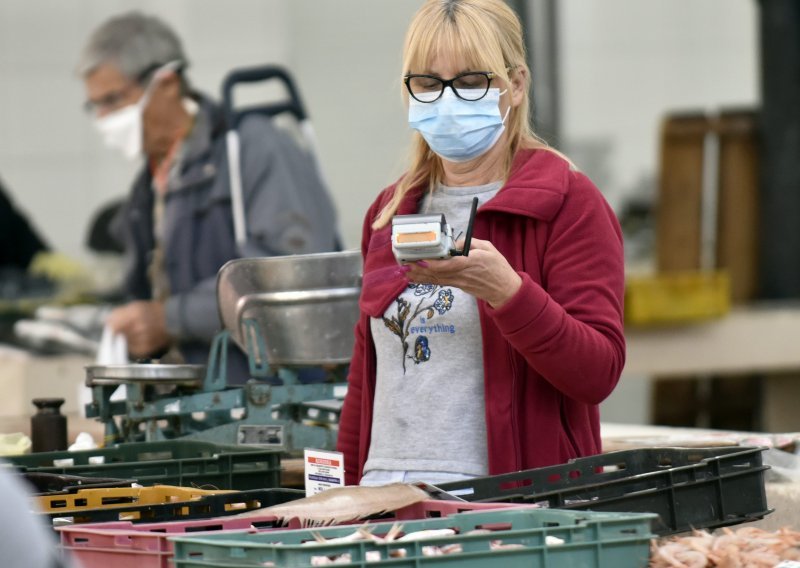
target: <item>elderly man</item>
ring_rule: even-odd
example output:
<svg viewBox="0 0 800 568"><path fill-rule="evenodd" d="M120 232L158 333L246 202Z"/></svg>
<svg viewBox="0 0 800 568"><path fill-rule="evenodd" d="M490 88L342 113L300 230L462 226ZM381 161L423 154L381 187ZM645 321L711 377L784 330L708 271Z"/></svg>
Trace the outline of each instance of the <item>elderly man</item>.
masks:
<svg viewBox="0 0 800 568"><path fill-rule="evenodd" d="M114 224L124 242L130 262L125 285L134 301L112 311L108 322L112 329L126 336L130 354L136 357L157 357L178 351L179 359L193 364L206 362L210 340L220 326L215 293L216 272L226 261L241 256L265 256L333 251L337 243L334 206L314 167L313 158L295 144L288 134L275 128L267 117L254 116L244 119L238 127L241 147L241 173L247 224L247 242L240 248L235 243L224 136L226 128L220 109L206 97L192 90L185 75L187 60L177 35L160 19L134 12L108 20L92 34L80 58L79 71L83 77L88 98L87 106L104 141L131 159L145 157L145 164L133 185L129 200Z"/></svg>

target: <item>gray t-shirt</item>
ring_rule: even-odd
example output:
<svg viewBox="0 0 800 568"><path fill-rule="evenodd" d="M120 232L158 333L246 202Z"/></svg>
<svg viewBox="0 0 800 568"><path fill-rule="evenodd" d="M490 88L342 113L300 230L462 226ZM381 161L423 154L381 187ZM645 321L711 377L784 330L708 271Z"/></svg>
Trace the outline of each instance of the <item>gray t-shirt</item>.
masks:
<svg viewBox="0 0 800 568"><path fill-rule="evenodd" d="M382 318L371 318L371 330L377 354L377 374L371 442L363 484L370 484L371 476L377 482L381 472L415 472L423 481L425 473L453 473L465 476L486 475L488 471L485 420L483 360L480 321L475 298L456 287L411 283L389 307ZM422 201L421 213L444 213L456 236L466 231L472 198L477 195L480 206L495 195L503 182L472 187L438 187Z"/></svg>

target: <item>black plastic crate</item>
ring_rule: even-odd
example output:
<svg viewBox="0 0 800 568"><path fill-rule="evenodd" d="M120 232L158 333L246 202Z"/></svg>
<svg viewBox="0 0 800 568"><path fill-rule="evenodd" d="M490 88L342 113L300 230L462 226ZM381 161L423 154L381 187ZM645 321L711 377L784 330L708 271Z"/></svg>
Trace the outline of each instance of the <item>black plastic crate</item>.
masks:
<svg viewBox="0 0 800 568"><path fill-rule="evenodd" d="M305 491L296 489L262 489L209 495L197 500L153 505L124 505L117 507L108 507L81 510L67 513L55 511L40 514L49 518L54 525L106 522L126 520L135 523L148 523L212 518L231 515L280 504L305 497Z"/></svg>
<svg viewBox="0 0 800 568"><path fill-rule="evenodd" d="M53 495L74 493L80 489L101 488L131 487L137 480L127 479L79 476L62 474L28 471L20 474L24 480L30 485L34 495Z"/></svg>
<svg viewBox="0 0 800 568"><path fill-rule="evenodd" d="M572 460L565 464L500 475L440 484L440 488L468 501L537 503L551 508L619 512L653 512L660 516L654 524L654 533L665 535L697 529L721 527L759 519L772 511L767 506L764 479L765 471L770 468L762 463L763 447L724 447L720 448L657 448L620 451Z"/></svg>
<svg viewBox="0 0 800 568"><path fill-rule="evenodd" d="M91 477L114 477L134 479L143 486L160 484L213 489L245 490L280 487L280 451L247 446L227 445L191 440L160 441L118 444L98 449L70 452L48 452L6 457L8 461L24 472L55 473Z"/></svg>

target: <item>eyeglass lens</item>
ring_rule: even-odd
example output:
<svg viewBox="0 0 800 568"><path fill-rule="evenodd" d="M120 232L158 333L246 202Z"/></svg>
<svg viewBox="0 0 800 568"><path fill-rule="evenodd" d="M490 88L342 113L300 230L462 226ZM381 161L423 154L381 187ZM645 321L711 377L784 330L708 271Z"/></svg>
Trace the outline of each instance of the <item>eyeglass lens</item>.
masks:
<svg viewBox="0 0 800 568"><path fill-rule="evenodd" d="M421 75L413 75L409 76L407 83L411 95L420 102L433 102L441 96L445 85L449 83L458 97L470 101L475 101L484 97L488 90L490 82L489 76L485 73L476 72L462 75L448 81L433 77Z"/></svg>
<svg viewBox="0 0 800 568"><path fill-rule="evenodd" d="M127 86L120 89L110 92L106 94L98 100L89 100L84 103L84 107L85 111L91 114L104 110L114 110L120 107L128 95L132 87L133 86Z"/></svg>

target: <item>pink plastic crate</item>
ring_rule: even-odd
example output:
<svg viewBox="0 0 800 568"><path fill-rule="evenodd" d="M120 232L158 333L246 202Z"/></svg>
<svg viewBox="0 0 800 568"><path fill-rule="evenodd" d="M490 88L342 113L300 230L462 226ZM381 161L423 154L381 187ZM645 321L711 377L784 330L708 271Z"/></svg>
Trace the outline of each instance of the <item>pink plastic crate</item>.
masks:
<svg viewBox="0 0 800 568"><path fill-rule="evenodd" d="M239 518L233 517L219 517L210 519L156 523L133 523L126 521L57 527L61 537L62 547L67 550L86 568L106 568L110 566L117 568L171 568L170 559L173 554L173 546L167 537L180 534L215 531L233 531L256 532L271 530L284 530L301 528L297 521L293 520L286 526L280 526L275 516L266 515L262 517ZM477 503L427 500L398 510L393 517L381 518L381 522L417 520L444 517L458 513L510 508L529 508L534 506L509 503ZM360 524L364 521L355 521L348 524Z"/></svg>

